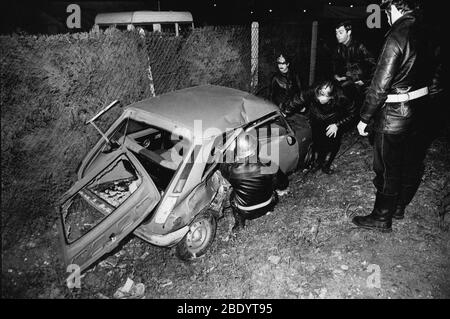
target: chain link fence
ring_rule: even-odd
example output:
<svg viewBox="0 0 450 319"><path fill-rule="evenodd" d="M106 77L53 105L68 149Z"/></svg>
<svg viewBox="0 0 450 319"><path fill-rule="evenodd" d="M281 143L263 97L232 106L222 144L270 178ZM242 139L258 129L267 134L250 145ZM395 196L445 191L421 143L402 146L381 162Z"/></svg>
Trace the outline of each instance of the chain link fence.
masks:
<svg viewBox="0 0 450 319"><path fill-rule="evenodd" d="M207 27L200 29L196 29L184 37L178 37L149 34L145 39L149 56L149 62L156 95L191 86L205 84L212 84L228 86L248 91L250 87L250 54L251 50L250 37L250 27L244 26L230 26L226 27Z"/></svg>

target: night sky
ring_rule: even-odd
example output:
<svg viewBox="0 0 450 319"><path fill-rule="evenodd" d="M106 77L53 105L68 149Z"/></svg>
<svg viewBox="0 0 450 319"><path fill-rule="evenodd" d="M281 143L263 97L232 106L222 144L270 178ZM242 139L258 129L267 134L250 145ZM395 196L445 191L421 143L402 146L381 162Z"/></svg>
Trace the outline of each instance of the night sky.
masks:
<svg viewBox="0 0 450 319"><path fill-rule="evenodd" d="M196 26L215 25L247 24L253 21L259 21L263 23L271 23L288 22L299 23L303 22L307 23L319 17L323 6L332 5L347 6L366 6L371 3L378 3L380 0L299 0L295 1L281 0L197 0L193 1L183 0L170 0L98 1L74 0L68 1L56 0L16 0L14 1L1 1L1 34L22 31L29 33L50 33L48 25L53 25L53 33L74 32L66 28L66 19L69 14L65 10L70 3L80 4L82 15L81 21L82 29L77 31L90 31L96 14L102 12L145 10L157 10L190 11L193 15ZM433 6L438 1L428 0L424 2L428 20L438 24L444 21L444 10L439 6Z"/></svg>

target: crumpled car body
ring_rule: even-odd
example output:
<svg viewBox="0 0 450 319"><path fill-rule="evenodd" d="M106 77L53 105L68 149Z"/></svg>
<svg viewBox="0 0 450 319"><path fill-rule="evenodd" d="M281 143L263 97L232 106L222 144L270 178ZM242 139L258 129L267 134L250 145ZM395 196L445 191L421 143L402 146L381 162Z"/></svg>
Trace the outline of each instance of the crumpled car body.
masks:
<svg viewBox="0 0 450 319"><path fill-rule="evenodd" d="M101 138L83 160L78 171L78 181L62 196L57 207L60 218L59 230L65 265L76 264L83 270L116 247L130 232L155 246L168 247L177 246L178 257L185 259L194 258L204 253L214 238L217 219L223 216L223 209L230 186L217 169L221 161L233 159L232 145L238 135L247 132L256 132L261 158L276 163L286 174L295 171L301 162L305 162L310 153L311 133L306 120L297 134L291 128L275 105L268 101L239 90L213 85L204 85L176 91L151 98L129 105L105 133L111 144Z"/></svg>

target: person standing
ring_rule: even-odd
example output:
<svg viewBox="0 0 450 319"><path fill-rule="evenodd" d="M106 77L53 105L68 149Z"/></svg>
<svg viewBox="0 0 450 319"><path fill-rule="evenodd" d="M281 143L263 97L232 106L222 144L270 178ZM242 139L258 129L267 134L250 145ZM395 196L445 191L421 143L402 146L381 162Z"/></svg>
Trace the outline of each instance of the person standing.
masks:
<svg viewBox="0 0 450 319"><path fill-rule="evenodd" d="M423 161L426 154L425 114L428 103L428 86L431 80L431 76L428 64L427 47L421 21L419 0L382 0L381 7L386 13L391 27L387 34L372 80L360 112L360 121L357 126L360 135L367 136L366 128L370 122L373 127L374 139L373 168L376 175L373 181L377 192L374 207L371 213L366 216L357 216L352 219L353 223L360 227L388 232L392 230L392 219L399 219L404 218L405 208L412 200L420 184L424 169Z"/></svg>
<svg viewBox="0 0 450 319"><path fill-rule="evenodd" d="M335 27L336 37L338 43L332 55L332 61L334 77L341 85L345 94L351 101L355 101L355 105L359 111L363 98L363 94L370 81L375 63L375 59L367 48L360 42L353 37L352 32L352 25L350 21L342 21Z"/></svg>

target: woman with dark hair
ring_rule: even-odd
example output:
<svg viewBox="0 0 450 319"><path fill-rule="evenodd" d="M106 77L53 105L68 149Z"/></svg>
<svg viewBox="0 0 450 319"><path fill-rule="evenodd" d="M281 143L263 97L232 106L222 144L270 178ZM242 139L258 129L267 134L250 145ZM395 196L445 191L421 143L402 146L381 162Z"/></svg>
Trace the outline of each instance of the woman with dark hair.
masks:
<svg viewBox="0 0 450 319"><path fill-rule="evenodd" d="M355 112L354 103L344 96L342 89L335 81L330 80L326 80L317 84L309 91L302 95L302 103L309 111L309 117L312 130L314 161L312 172L316 172L319 168L326 174L332 174L331 165L339 150L344 129L344 126L350 124L356 115Z"/></svg>
<svg viewBox="0 0 450 319"><path fill-rule="evenodd" d="M286 116L290 116L296 112L303 110L298 110L300 93L302 88L300 79L297 73L292 68L290 64L290 59L286 53L279 53L276 57L278 72L272 77L269 89L269 99L280 108L281 112Z"/></svg>

